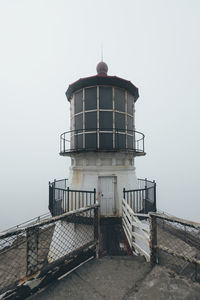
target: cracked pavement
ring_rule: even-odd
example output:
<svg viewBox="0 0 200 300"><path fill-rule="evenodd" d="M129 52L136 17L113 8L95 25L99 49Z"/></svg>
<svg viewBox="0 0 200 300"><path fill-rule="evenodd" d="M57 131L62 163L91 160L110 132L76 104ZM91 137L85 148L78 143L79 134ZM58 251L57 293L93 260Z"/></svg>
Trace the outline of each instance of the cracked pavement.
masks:
<svg viewBox="0 0 200 300"><path fill-rule="evenodd" d="M28 298L30 300L60 300L64 299L77 300L104 300L175 300L200 300L200 284L176 275L164 267L157 266L152 269L150 263L147 263L142 257L128 256L108 256L101 259L95 259L88 262L62 279L54 282L38 293Z"/></svg>

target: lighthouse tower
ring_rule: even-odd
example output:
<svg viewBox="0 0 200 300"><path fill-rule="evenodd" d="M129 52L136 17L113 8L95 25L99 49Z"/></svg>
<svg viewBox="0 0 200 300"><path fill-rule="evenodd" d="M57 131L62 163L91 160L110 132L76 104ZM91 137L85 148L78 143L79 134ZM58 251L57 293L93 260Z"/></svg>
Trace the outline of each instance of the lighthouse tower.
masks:
<svg viewBox="0 0 200 300"><path fill-rule="evenodd" d="M145 155L144 148L144 135L135 130L135 104L139 96L138 89L130 81L114 76L108 76L108 67L106 63L102 61L96 66L97 74L94 76L82 78L70 85L65 93L70 104L70 131L66 132L61 135L61 144L60 155L71 157L71 163L69 181L69 188L77 190L91 190L96 189L96 195L100 205L101 216L121 216L122 208L121 206L123 194L123 188L130 189L137 188L137 180L135 170L135 157Z"/></svg>

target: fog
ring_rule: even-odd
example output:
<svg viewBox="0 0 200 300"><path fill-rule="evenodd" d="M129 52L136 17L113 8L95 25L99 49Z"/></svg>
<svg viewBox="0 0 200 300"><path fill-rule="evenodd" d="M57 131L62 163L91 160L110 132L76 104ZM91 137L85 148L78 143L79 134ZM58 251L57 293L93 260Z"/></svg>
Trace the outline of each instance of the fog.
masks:
<svg viewBox="0 0 200 300"><path fill-rule="evenodd" d="M1 0L0 5L0 116L1 145L0 150L0 230L42 214L48 211L48 181L68 177L69 159L59 156L59 135L69 129L69 104L65 96L65 92L69 84L82 77L96 75L96 66L101 58L101 44L103 44L104 60L109 66L108 74L118 76L129 80L139 88L140 97L136 103L136 129L144 133L146 156L136 158L136 171L139 178L155 179L157 183L157 205L159 209L173 215L200 222L199 176L200 168L200 138L199 134L200 122L199 114L200 110L200 60L199 56L200 50L199 34L200 22L200 2L196 0L156 0L95 1L39 0Z"/></svg>

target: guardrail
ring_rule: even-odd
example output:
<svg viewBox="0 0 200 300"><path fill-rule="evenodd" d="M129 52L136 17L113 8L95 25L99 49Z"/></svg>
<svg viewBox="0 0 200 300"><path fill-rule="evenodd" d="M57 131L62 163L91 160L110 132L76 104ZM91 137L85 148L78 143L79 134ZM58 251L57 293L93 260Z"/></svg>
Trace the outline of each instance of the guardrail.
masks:
<svg viewBox="0 0 200 300"><path fill-rule="evenodd" d="M147 261L150 261L151 257L151 251L149 246L150 244L150 235L149 220L149 216L146 214L136 214L124 198L122 201L122 225L126 236L130 247L133 253L137 255L139 253L145 257ZM140 219L141 216L143 219L143 223Z"/></svg>
<svg viewBox="0 0 200 300"><path fill-rule="evenodd" d="M136 214L137 213L142 213L146 214L150 212L155 212L156 210L156 185L155 181L150 181L146 179L138 179L137 185L138 187L134 189L130 190L123 189L123 197L127 202Z"/></svg>
<svg viewBox="0 0 200 300"><path fill-rule="evenodd" d="M152 265L159 264L168 268L182 276L188 277L195 281L200 282L200 223L189 221L163 214L151 212L147 214L139 213L135 213L134 211L124 198L122 201L122 225L130 247L133 253L137 255L139 254L145 257L147 261L151 261Z"/></svg>
<svg viewBox="0 0 200 300"><path fill-rule="evenodd" d="M62 154L79 151L114 151L123 150L132 151L139 155L145 155L144 148L144 134L140 132L133 130L113 128L103 128L105 129L97 128L92 128L90 129L80 129L68 131L61 134L60 139L60 154Z"/></svg>
<svg viewBox="0 0 200 300"><path fill-rule="evenodd" d="M34 225L42 221L43 220L49 219L51 216L51 215L49 212L45 214L39 216L23 222L17 225L11 227L7 229L3 229L0 233L0 235L4 234L4 233L13 231L29 227L30 226Z"/></svg>
<svg viewBox="0 0 200 300"><path fill-rule="evenodd" d="M56 271L60 277L63 269L64 274L71 268L92 256L94 257L98 252L99 226L99 205L94 205L90 207L70 212L56 217L52 217L47 220L42 221L37 224L21 229L0 234L0 295L8 291L10 293L16 289L18 290L25 283L30 279L37 278L36 286L44 281L52 280L51 276L55 276ZM29 286L25 284L25 295ZM49 273L52 269L53 271Z"/></svg>
<svg viewBox="0 0 200 300"><path fill-rule="evenodd" d="M66 186L67 180L63 179L64 180L57 180L59 181L54 180L53 183L49 182L49 209L53 217L54 216L59 215L68 212L81 208L87 207L95 204L96 202L96 188L92 191L86 190L73 190ZM65 188L61 188L57 186L65 186Z"/></svg>
<svg viewBox="0 0 200 300"><path fill-rule="evenodd" d="M152 258L151 260L153 264L157 264L165 266L175 272L182 276L190 277L192 280L200 282L200 223L197 223L170 216L163 214L154 213L150 213L151 233L152 240L151 242L152 254Z"/></svg>

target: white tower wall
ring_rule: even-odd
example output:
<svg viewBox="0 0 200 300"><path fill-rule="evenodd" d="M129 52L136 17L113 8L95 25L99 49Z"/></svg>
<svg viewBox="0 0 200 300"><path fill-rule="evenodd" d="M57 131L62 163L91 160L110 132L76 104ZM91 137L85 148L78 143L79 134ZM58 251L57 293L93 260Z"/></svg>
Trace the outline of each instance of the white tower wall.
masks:
<svg viewBox="0 0 200 300"><path fill-rule="evenodd" d="M92 152L85 153L81 153L74 155L71 159L70 175L69 180L69 185L71 189L82 190L92 190L96 187L96 195L97 199L100 203L101 207L101 214L121 216L121 206L123 194L123 188L132 189L137 187L137 180L135 172L134 157L132 153L108 152L98 152L100 153ZM109 200L102 197L102 189L104 190L106 187L106 180L110 186L113 184L113 197L114 198ZM108 207L106 209L107 201L114 201L113 205L113 209ZM108 186L108 192L112 187ZM103 187L102 184L102 176L103 178Z"/></svg>

